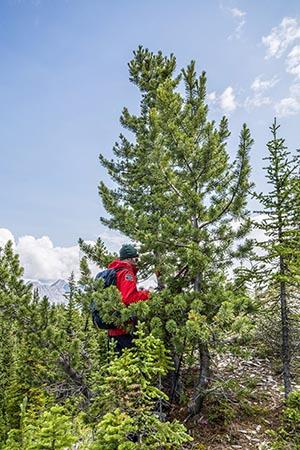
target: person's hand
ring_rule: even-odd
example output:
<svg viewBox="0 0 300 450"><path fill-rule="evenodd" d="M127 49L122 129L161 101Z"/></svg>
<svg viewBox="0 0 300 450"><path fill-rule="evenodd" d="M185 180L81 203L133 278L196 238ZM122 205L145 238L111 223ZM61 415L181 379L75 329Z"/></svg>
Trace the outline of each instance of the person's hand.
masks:
<svg viewBox="0 0 300 450"><path fill-rule="evenodd" d="M155 287L151 286L150 288L149 286L149 291L152 292L158 292L160 290L158 286Z"/></svg>

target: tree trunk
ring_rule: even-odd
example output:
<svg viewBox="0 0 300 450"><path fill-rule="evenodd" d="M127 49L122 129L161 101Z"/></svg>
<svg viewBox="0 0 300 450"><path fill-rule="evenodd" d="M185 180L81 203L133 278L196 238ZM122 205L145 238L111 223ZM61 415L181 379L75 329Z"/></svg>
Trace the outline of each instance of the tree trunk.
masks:
<svg viewBox="0 0 300 450"><path fill-rule="evenodd" d="M195 415L199 413L202 407L203 403L206 393L205 391L209 383L210 375L210 357L208 347L205 343L199 342L199 363L200 365L198 382L195 388L195 392L192 401L189 406L189 410L191 414ZM202 274L197 274L194 284L194 290L200 293L201 287ZM195 219L194 225L196 228L197 222Z"/></svg>
<svg viewBox="0 0 300 450"><path fill-rule="evenodd" d="M282 356L283 372L283 376L285 396L287 398L289 393L291 392L291 386L290 363L290 352L289 329L288 315L287 304L287 298L286 285L285 281L280 281L280 293L281 315L281 321L282 343ZM281 275L284 275L285 270L283 257L281 255L280 260L280 269Z"/></svg>
<svg viewBox="0 0 300 450"><path fill-rule="evenodd" d="M194 396L189 408L190 413L194 415L198 414L201 410L206 393L206 389L209 383L210 377L210 357L208 348L206 344L200 343L199 345L200 367L199 377L198 382L196 386Z"/></svg>
<svg viewBox="0 0 300 450"><path fill-rule="evenodd" d="M181 367L183 355L178 355L174 348L173 349L171 353L172 355L172 360L174 364L174 370L170 371L169 373L170 395L170 403L172 403L174 399L175 400L179 400L181 394L184 390L184 388L181 375Z"/></svg>
<svg viewBox="0 0 300 450"><path fill-rule="evenodd" d="M68 361L66 356L61 354L58 361L60 365L64 371L80 389L83 395L89 400L95 395L92 392L84 382L82 378L71 366Z"/></svg>

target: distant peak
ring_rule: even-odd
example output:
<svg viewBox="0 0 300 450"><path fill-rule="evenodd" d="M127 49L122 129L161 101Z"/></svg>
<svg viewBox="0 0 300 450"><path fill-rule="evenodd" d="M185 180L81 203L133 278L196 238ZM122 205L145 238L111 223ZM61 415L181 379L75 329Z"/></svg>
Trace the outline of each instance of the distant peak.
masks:
<svg viewBox="0 0 300 450"><path fill-rule="evenodd" d="M63 286L68 283L66 281L62 279L59 279L57 280L51 284L52 287L59 286Z"/></svg>

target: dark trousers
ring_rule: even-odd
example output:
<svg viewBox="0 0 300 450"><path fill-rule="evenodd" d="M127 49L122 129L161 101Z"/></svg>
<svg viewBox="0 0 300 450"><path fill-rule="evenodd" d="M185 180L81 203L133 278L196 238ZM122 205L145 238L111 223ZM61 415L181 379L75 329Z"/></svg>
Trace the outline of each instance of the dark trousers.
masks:
<svg viewBox="0 0 300 450"><path fill-rule="evenodd" d="M109 343L114 343L114 347L115 351L119 356L121 355L123 350L127 348L131 348L134 346L133 339L133 335L129 334L123 334L125 335L113 336L108 336L109 340Z"/></svg>

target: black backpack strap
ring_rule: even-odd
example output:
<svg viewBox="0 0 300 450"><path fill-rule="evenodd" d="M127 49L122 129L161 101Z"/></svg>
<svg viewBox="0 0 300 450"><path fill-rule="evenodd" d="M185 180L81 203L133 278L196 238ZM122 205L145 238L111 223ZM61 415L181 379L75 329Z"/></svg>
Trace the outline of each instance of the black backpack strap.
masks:
<svg viewBox="0 0 300 450"><path fill-rule="evenodd" d="M114 269L117 273L118 272L122 270L131 270L126 267L119 267Z"/></svg>

